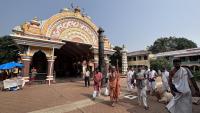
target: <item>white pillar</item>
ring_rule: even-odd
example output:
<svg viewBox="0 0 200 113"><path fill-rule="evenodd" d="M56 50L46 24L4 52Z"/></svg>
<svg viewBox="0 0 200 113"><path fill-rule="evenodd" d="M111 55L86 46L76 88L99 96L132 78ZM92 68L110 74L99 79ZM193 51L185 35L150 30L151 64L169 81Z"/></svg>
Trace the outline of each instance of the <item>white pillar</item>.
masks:
<svg viewBox="0 0 200 113"><path fill-rule="evenodd" d="M127 58L127 51L124 45L123 46L123 47L121 51L122 57L122 75L125 75L127 72L128 65Z"/></svg>

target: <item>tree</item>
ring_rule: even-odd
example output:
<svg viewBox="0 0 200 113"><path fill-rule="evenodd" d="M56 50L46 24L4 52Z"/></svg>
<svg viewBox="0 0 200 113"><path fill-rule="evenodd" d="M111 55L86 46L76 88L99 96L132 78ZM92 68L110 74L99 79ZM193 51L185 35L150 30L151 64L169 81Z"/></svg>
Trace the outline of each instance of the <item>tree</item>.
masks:
<svg viewBox="0 0 200 113"><path fill-rule="evenodd" d="M2 36L4 37L0 37L0 64L12 61L17 61L18 56L19 58L18 52L19 54L20 49L19 44L18 46L10 36Z"/></svg>
<svg viewBox="0 0 200 113"><path fill-rule="evenodd" d="M151 51L153 53L165 52L170 51L180 50L184 49L195 48L197 47L197 44L192 41L185 38L181 38L171 37L167 38L169 37L163 37L162 39L162 37L158 39L154 42L154 44L149 47L149 51Z"/></svg>
<svg viewBox="0 0 200 113"><path fill-rule="evenodd" d="M150 60L150 67L155 70L157 71L162 69L163 68L167 68L165 69L171 70L172 66L172 64L165 58L159 58L157 59L156 59L152 60L154 59Z"/></svg>
<svg viewBox="0 0 200 113"><path fill-rule="evenodd" d="M111 62L110 60L111 65L116 66L118 66L120 69L122 66L122 56L120 50L121 52L122 48L118 46L115 46L113 49L117 51L111 56L110 55Z"/></svg>

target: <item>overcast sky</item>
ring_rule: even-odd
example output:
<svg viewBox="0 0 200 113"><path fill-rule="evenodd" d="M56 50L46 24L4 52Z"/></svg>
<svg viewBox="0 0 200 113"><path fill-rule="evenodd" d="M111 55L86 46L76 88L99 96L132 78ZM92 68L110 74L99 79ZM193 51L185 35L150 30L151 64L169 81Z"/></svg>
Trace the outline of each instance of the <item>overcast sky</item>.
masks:
<svg viewBox="0 0 200 113"><path fill-rule="evenodd" d="M0 36L9 34L14 26L19 25L26 21L33 19L36 15L40 20L46 19L50 17L59 12L59 10L65 7L70 8L71 4L78 5L82 8L84 8L88 16L90 16L95 24L102 27L105 31L104 35L107 35L113 45L117 45L122 46L124 43L129 51L140 50L145 49L147 46L152 45L155 40L160 37L167 37L172 36L181 37L185 37L195 42L199 47L200 43L200 0L0 0Z"/></svg>

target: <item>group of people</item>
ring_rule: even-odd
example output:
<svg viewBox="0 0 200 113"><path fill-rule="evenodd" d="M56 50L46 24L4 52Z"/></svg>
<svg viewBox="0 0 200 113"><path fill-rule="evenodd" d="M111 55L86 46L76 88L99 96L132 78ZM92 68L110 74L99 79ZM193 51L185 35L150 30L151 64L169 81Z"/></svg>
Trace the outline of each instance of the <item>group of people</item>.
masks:
<svg viewBox="0 0 200 113"><path fill-rule="evenodd" d="M117 72L117 68L116 70L115 66L111 66L113 67L110 67L106 81L107 86L106 89L109 90L109 94L108 95L110 96L111 106L113 106L114 108L115 104L116 103L117 103L119 99L120 89L120 75L118 70ZM103 80L103 76L101 72L100 73L99 69L96 69L94 74L93 75L94 85L94 89L92 97L93 97L93 99L94 101L96 97L101 95L101 89ZM87 78L85 78L85 81L86 81ZM87 84L87 82L85 82L85 83ZM86 72L87 74L87 71Z"/></svg>
<svg viewBox="0 0 200 113"><path fill-rule="evenodd" d="M184 67L181 67L181 63L180 59L174 59L173 63L174 67L169 73L166 68L161 69L162 87L163 92L168 92L172 93L173 97L167 105L166 107L169 112L172 113L192 113L192 96L199 96L200 98L200 92L198 87L191 72L188 68ZM154 94L154 93L156 89L156 79L158 75L156 71L152 69L148 69L148 67L140 67L136 69L130 68L129 67L127 74L127 90L130 91L136 86L137 88L138 98L138 102L140 106L142 101L144 106L145 110L149 109L149 107L147 103L147 92L150 92L150 95ZM193 90L190 88L193 87Z"/></svg>
<svg viewBox="0 0 200 113"><path fill-rule="evenodd" d="M170 93L174 96L173 97L169 102L166 107L169 112L172 113L192 113L192 97L193 95L198 96L200 97L200 92L198 87L191 72L188 68L184 67L181 67L180 63L181 63L179 59L175 59L173 62L174 68L170 71L169 71L165 68L162 69L158 73L154 70L145 66L138 67L137 69L131 68L128 69L127 76L127 89L128 91L132 91L136 86L137 90L138 98L138 103L140 106L143 102L144 108L144 109L148 110L149 106L147 102L147 93L151 94L149 95L154 95L156 91L156 80L159 75L161 75L162 81L162 91L165 92ZM114 105L119 101L120 87L120 75L118 70L113 66L109 69L109 71L106 77L107 82L106 80L107 85L106 89L109 90L110 101L112 106L116 106ZM103 77L102 73L97 69L96 69L94 75L93 73L94 86L93 99L95 100L96 97L100 95ZM89 70L86 70L85 77L85 86L89 86L88 80L89 80L88 76L90 75ZM194 90L190 90L192 86Z"/></svg>
<svg viewBox="0 0 200 113"><path fill-rule="evenodd" d="M144 107L146 110L150 108L149 107L147 103L147 91L149 91L151 95L152 93L153 95L153 91L154 93L156 88L156 84L155 80L157 76L157 75L156 71L151 69L149 70L147 66L144 67L142 66L136 69L132 68L129 68L127 74L127 89L128 91L132 91L133 87L137 86L138 99L138 103L140 106L142 101L144 106Z"/></svg>

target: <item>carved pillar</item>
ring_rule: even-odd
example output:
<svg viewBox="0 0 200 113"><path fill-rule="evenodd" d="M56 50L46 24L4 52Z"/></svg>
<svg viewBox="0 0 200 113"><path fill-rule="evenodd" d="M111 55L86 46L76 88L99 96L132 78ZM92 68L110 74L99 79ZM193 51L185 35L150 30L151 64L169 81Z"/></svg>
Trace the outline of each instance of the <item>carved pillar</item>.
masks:
<svg viewBox="0 0 200 113"><path fill-rule="evenodd" d="M104 38L103 34L104 30L100 27L98 31L98 35L99 33L98 37L99 47L98 45L99 49L98 47L99 62L98 65L99 63L99 68L100 72L102 72L103 74L104 68L104 39L102 38Z"/></svg>
<svg viewBox="0 0 200 113"><path fill-rule="evenodd" d="M125 75L127 72L128 65L127 58L127 51L124 45L123 46L123 47L121 51L122 57L122 75Z"/></svg>
<svg viewBox="0 0 200 113"><path fill-rule="evenodd" d="M98 58L99 62L98 64L99 66L98 67L101 73L103 74L102 85L103 87L105 84L105 82L106 78L105 80L106 75L105 71L105 67L104 52L104 38L103 34L104 30L100 27L98 31L97 31L99 35L98 36L98 44L99 42L98 50L99 60Z"/></svg>
<svg viewBox="0 0 200 113"><path fill-rule="evenodd" d="M48 59L48 70L47 75L49 76L53 76L54 68L54 62L56 57L54 55L54 58L50 57Z"/></svg>
<svg viewBox="0 0 200 113"><path fill-rule="evenodd" d="M25 76L29 76L30 69L31 57L29 56L21 56L22 60L22 62L24 65L24 67L22 69L22 75Z"/></svg>

